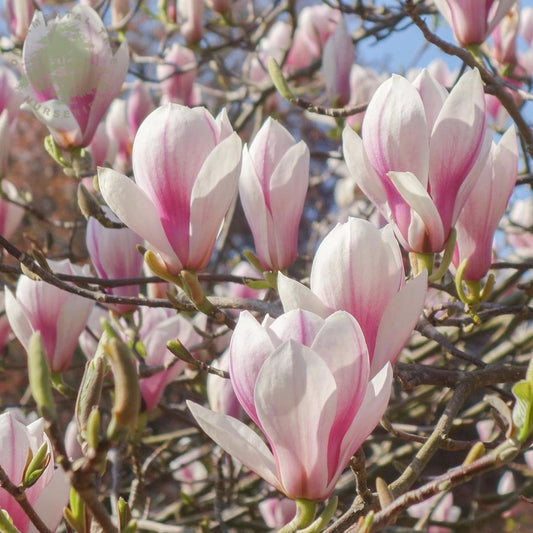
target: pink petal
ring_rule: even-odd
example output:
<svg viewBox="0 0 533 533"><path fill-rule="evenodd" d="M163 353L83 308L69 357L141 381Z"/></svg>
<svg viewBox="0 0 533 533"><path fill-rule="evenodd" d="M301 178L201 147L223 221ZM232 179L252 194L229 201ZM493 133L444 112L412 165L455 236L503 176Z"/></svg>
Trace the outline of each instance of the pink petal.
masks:
<svg viewBox="0 0 533 533"><path fill-rule="evenodd" d="M427 271L424 271L415 278L407 282L403 288L394 296L383 313L376 337L376 343L373 355L370 376L374 377L383 367L387 362L394 363L399 353L411 335L422 311L427 290Z"/></svg>
<svg viewBox="0 0 533 533"><path fill-rule="evenodd" d="M275 456L280 479L283 490L289 497L322 500L330 496L325 490L328 479L328 461L325 452L328 448L331 426L335 418L336 404L336 383L325 362L312 350L291 340L279 347L265 362L258 376L254 395L258 416Z"/></svg>
<svg viewBox="0 0 533 533"><path fill-rule="evenodd" d="M251 429L238 420L223 414L216 413L187 400L187 405L197 422L206 434L216 442L230 455L234 457L277 489L283 491L282 487L277 477L274 457L268 448L258 435Z"/></svg>
<svg viewBox="0 0 533 533"><path fill-rule="evenodd" d="M176 271L180 271L182 267L181 263L169 244L162 227L156 208L145 193L129 178L111 169L99 168L98 175L100 190L105 201L122 222L127 225L130 229L145 239L157 252L161 253L165 261L173 266Z"/></svg>
<svg viewBox="0 0 533 533"><path fill-rule="evenodd" d="M299 308L308 310L323 318L325 318L330 315L332 311L326 306L322 302L311 290L302 284L286 276L282 272L278 272L278 291L285 312Z"/></svg>

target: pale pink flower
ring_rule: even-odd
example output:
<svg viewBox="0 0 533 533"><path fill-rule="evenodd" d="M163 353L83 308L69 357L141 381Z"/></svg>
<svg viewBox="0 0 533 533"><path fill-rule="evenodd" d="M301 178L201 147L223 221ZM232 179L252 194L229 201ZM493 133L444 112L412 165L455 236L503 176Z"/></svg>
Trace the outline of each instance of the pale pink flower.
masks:
<svg viewBox="0 0 533 533"><path fill-rule="evenodd" d="M168 104L157 109L148 116L139 129L133 145L133 169L136 182L111 169L99 169L99 183L103 197L122 222L139 235L159 254L170 273L176 274L183 269L201 270L208 264L221 223L236 194L241 155L241 141L232 128L224 111L215 120L205 108L190 109L176 104Z"/></svg>
<svg viewBox="0 0 533 533"><path fill-rule="evenodd" d="M148 368L160 366L164 366L165 368L148 377L140 377L140 388L145 410L150 411L156 407L168 384L175 380L183 371L186 366L185 362L175 357L166 346L168 341L178 338L185 347L189 348L200 343L203 339L195 330L191 321L179 314L175 314L163 320L160 312L152 308L145 308L143 312L143 326L139 334L145 350L145 357L144 361Z"/></svg>
<svg viewBox="0 0 533 533"><path fill-rule="evenodd" d="M234 418L208 410L188 401L189 408L204 431L229 453L291 499L325 500L329 497L349 460L377 424L387 405L391 388L391 368L388 364L369 382L369 360L364 337L355 319L345 312L337 312L325 319L307 311L294 310L274 320L267 316L261 326L247 310L241 314L230 345L230 373L235 392L242 406L267 439L269 448L256 432Z"/></svg>
<svg viewBox="0 0 533 533"><path fill-rule="evenodd" d="M294 501L286 498L267 498L259 503L258 508L260 513L268 527L278 529L290 522L296 514L296 505Z"/></svg>
<svg viewBox="0 0 533 533"><path fill-rule="evenodd" d="M0 184L3 193L7 199L0 199L0 233L5 239L10 239L18 228L24 216L24 209L11 201L21 202L17 189L11 182L3 178Z"/></svg>
<svg viewBox="0 0 533 533"><path fill-rule="evenodd" d="M7 12L8 23L11 35L11 38L15 44L22 44L26 36L35 11L35 7L34 0L7 0L5 5Z"/></svg>
<svg viewBox="0 0 533 533"><path fill-rule="evenodd" d="M427 286L427 278L425 273L406 283L401 251L394 237L392 228L388 226L380 230L367 221L350 217L347 223L337 225L326 237L317 250L313 262L310 279L310 290L301 284L282 275L278 276L278 288L285 311L298 308L307 309L325 318L336 310L347 311L355 317L364 334L371 361L371 375L375 375L388 361L394 362L413 331L422 310Z"/></svg>
<svg viewBox="0 0 533 533"><path fill-rule="evenodd" d="M462 46L474 45L483 43L495 27L509 11L517 0L434 0L435 5L452 28L456 41Z"/></svg>
<svg viewBox="0 0 533 533"><path fill-rule="evenodd" d="M252 232L258 257L265 270L282 270L288 268L295 260L297 253L298 228L302 213L309 180L309 150L303 141L297 143L287 130L275 120L268 118L249 146L244 146L239 192L245 215Z"/></svg>
<svg viewBox="0 0 533 533"><path fill-rule="evenodd" d="M176 8L178 21L181 25L181 33L188 44L196 44L201 40L204 34L203 18L205 6L204 4L204 0L177 0Z"/></svg>
<svg viewBox="0 0 533 533"><path fill-rule="evenodd" d="M137 249L137 245L143 245L143 240L136 234L128 228L107 228L103 226L95 219L91 217L88 221L86 231L86 245L92 263L98 276L103 279L118 279L137 278L142 275L143 263L143 258ZM137 297L139 293L139 285L133 284L123 286L113 287L106 289L107 293L117 296L126 297ZM134 310L138 306L130 304L106 304L109 308L120 314ZM108 218L112 220L118 220L106 206L105 211Z"/></svg>
<svg viewBox="0 0 533 533"><path fill-rule="evenodd" d="M16 419L12 413L8 411L0 415L0 464L5 471L9 479L17 486L22 482L29 451L35 454L42 445L46 443L51 459L38 480L29 488L25 492L26 497L37 513L44 522L52 531L56 530L62 518L63 507L67 505L69 490L69 486L62 470L55 469L52 447L44 431L45 421L41 418L28 425ZM0 487L0 508L8 512L18 530L22 533L37 531L14 498Z"/></svg>
<svg viewBox="0 0 533 533"><path fill-rule="evenodd" d="M350 98L350 74L352 66L355 60L355 46L349 33L344 19L340 20L335 31L329 38L325 44L322 61L322 72L324 76L326 85L326 92L330 101L336 106L341 107L347 104Z"/></svg>
<svg viewBox="0 0 533 533"><path fill-rule="evenodd" d="M194 52L190 49L178 43L174 43L171 47L166 50L163 58L166 64L162 64L158 65L156 70L158 79L161 80L160 84L163 95L161 101L162 104L171 103L176 103L189 106L193 106L197 104L194 91L193 89L198 70Z"/></svg>
<svg viewBox="0 0 533 533"><path fill-rule="evenodd" d="M517 63L516 50L516 41L519 29L520 17L520 12L518 2L512 6L510 11L506 14L492 32L492 36L494 45L492 49L492 55L497 62L504 65L513 65Z"/></svg>
<svg viewBox="0 0 533 533"><path fill-rule="evenodd" d="M106 122L101 122L96 130L92 140L87 149L91 154L93 162L93 168L100 166L109 165L113 164L117 155L118 146L117 139L109 136L106 130ZM90 177L89 182L88 190L93 190L92 181ZM110 110L110 112L113 106L112 103Z"/></svg>
<svg viewBox="0 0 533 533"><path fill-rule="evenodd" d="M483 166L479 178L470 194L456 223L457 239L453 262L456 268L467 258L468 262L463 274L463 279L467 281L478 281L486 275L491 266L494 234L505 211L516 182L518 169L518 148L515 130L511 127L502 137L498 145L493 143L489 154Z"/></svg>
<svg viewBox="0 0 533 533"><path fill-rule="evenodd" d="M105 123L107 135L117 143L117 167L126 172L131 169L131 158L133 141L138 130L141 124L144 120L155 108L149 92L144 83L137 79L133 84L128 98L126 100L122 99L115 99L111 104Z"/></svg>
<svg viewBox="0 0 533 533"><path fill-rule="evenodd" d="M408 508L407 512L411 516L417 518L424 518L428 515L436 521L451 522L455 522L460 518L461 511L458 506L453 505L453 494L449 492L444 496L438 494L426 500ZM448 533L452 530L448 528L439 526L429 526L428 533Z"/></svg>
<svg viewBox="0 0 533 533"><path fill-rule="evenodd" d="M223 378L209 372L206 382L206 390L208 402L211 409L216 412L225 414L235 418L242 419L244 412L235 394L231 380ZM218 370L229 371L229 352L227 349L222 355L212 363Z"/></svg>
<svg viewBox="0 0 533 533"><path fill-rule="evenodd" d="M486 117L482 82L477 70L466 72L449 94L427 71L423 71L412 84L400 76L394 75L380 86L368 106L362 128L362 140L351 128L346 127L343 134L344 155L349 169L357 184L388 220L394 224L396 235L406 250L416 252L439 252L443 250L458 216L479 174L480 168L490 147L490 139L485 126Z"/></svg>
<svg viewBox="0 0 533 533"><path fill-rule="evenodd" d="M285 65L285 68L289 70L296 70L307 67L322 57L325 44L334 32L341 17L341 12L326 5L307 6L298 14L297 26Z"/></svg>
<svg viewBox="0 0 533 533"><path fill-rule="evenodd" d="M350 88L350 98L347 106L356 106L366 104L370 101L373 95L379 86L383 81L383 77L379 75L373 69L355 64L351 67L349 80ZM346 122L349 126L357 131L360 130L365 113L363 112L348 116Z"/></svg>
<svg viewBox="0 0 533 533"><path fill-rule="evenodd" d="M518 199L514 202L509 217L509 222L505 227L508 240L513 248L513 254L521 258L529 258L533 257L533 196L527 196L526 198Z"/></svg>
<svg viewBox="0 0 533 533"><path fill-rule="evenodd" d="M62 372L68 368L78 341L79 335L83 330L94 305L93 301L63 290L43 281L35 281L23 275L19 279L15 295L6 287L5 305L7 317L15 334L27 352L32 334L36 331L40 332L50 367L53 372ZM72 275L88 275L87 269L72 265L69 260L55 261L50 260L48 263L53 272Z"/></svg>
<svg viewBox="0 0 533 533"><path fill-rule="evenodd" d="M98 125L105 114L111 102L119 93L125 78L129 64L128 49L125 41L114 54L104 25L98 14L89 6L77 5L65 17L46 22L41 11L36 12L23 48L24 67L29 85L26 91L26 108L31 110L49 129L56 144L63 149L87 146L92 139Z"/></svg>

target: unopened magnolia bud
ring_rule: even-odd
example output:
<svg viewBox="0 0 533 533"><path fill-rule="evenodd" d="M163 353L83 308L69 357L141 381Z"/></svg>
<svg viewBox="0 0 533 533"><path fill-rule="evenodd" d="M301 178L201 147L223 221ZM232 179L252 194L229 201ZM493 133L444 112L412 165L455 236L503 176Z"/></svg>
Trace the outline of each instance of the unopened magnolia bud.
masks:
<svg viewBox="0 0 533 533"><path fill-rule="evenodd" d="M36 331L32 335L30 339L28 351L28 368L30 388L34 399L41 415L48 421L55 421L57 417L52 392L52 379L50 369L46 355L40 332Z"/></svg>
<svg viewBox="0 0 533 533"><path fill-rule="evenodd" d="M96 357L87 363L80 387L76 403L76 418L79 430L84 439L89 417L93 409L98 406L100 400L103 380L105 373L105 364L103 358L97 354ZM104 333L98 347L102 350L101 343L106 333Z"/></svg>
<svg viewBox="0 0 533 533"><path fill-rule="evenodd" d="M267 64L268 71L271 78L276 88L281 95L286 99L290 101L294 98L292 93L285 79L277 62L273 57L269 57Z"/></svg>
<svg viewBox="0 0 533 533"><path fill-rule="evenodd" d="M178 339L173 339L175 340L171 340L167 343L167 347L171 352L171 353L181 360L185 362L190 364L197 365L198 362L187 349Z"/></svg>
<svg viewBox="0 0 533 533"><path fill-rule="evenodd" d="M376 488L380 505L382 509L386 507L392 503L394 499L388 487L388 485L382 478L378 477L376 480Z"/></svg>
<svg viewBox="0 0 533 533"><path fill-rule="evenodd" d="M99 408L94 406L89 415L87 422L87 427L85 433L85 439L89 447L96 450L100 441L100 430L101 418Z"/></svg>
<svg viewBox="0 0 533 533"><path fill-rule="evenodd" d="M484 444L481 442L477 442L470 450L462 465L466 466L470 464L484 455L486 450Z"/></svg>
<svg viewBox="0 0 533 533"><path fill-rule="evenodd" d="M136 525L136 521L132 519L131 512L128 504L121 496L117 502L118 527L119 533L133 533L137 530Z"/></svg>
<svg viewBox="0 0 533 533"><path fill-rule="evenodd" d="M181 285L178 277L170 273L167 268L158 257L152 250L146 250L144 253L144 260L146 264L154 274L164 280L174 284Z"/></svg>
<svg viewBox="0 0 533 533"><path fill-rule="evenodd" d="M24 471L22 484L24 488L30 488L40 477L48 465L50 460L50 454L48 448L48 443L44 442L33 457L31 455L31 450L29 450L30 453L28 457L29 460Z"/></svg>
<svg viewBox="0 0 533 533"><path fill-rule="evenodd" d="M106 352L112 366L115 384L115 395L111 421L107 431L107 435L110 440L119 440L124 437L130 432L135 431L141 405L141 396L138 375L132 359L132 355L126 345L118 339L112 338L106 346Z"/></svg>
<svg viewBox="0 0 533 533"><path fill-rule="evenodd" d="M83 500L75 489L71 488L70 490L69 503L69 507L64 508L63 513L64 517L70 526L78 533L89 533L90 527L90 522L88 519L85 509L85 505Z"/></svg>

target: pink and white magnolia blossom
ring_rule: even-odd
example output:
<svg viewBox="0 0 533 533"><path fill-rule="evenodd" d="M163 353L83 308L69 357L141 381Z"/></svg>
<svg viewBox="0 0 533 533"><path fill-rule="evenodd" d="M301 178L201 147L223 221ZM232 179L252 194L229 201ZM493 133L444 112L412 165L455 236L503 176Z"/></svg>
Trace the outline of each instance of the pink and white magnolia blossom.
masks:
<svg viewBox="0 0 533 533"><path fill-rule="evenodd" d="M294 501L286 498L267 498L259 503L258 508L263 519L268 527L278 529L289 523L293 519L296 514L297 509Z"/></svg>
<svg viewBox="0 0 533 533"><path fill-rule="evenodd" d="M326 92L330 101L334 105L340 107L347 104L350 98L350 74L352 66L355 60L355 46L349 33L347 27L345 20L341 19L335 31L329 38L325 44L322 61L322 72L325 80L326 88Z"/></svg>
<svg viewBox="0 0 533 533"><path fill-rule="evenodd" d="M231 380L223 378L210 372L206 380L206 390L208 402L211 409L216 412L228 415L232 417L242 419L244 412L235 394ZM225 350L222 355L212 363L218 369L225 371L229 371L229 350Z"/></svg>
<svg viewBox="0 0 533 533"><path fill-rule="evenodd" d="M19 45L23 43L26 36L35 11L35 5L33 0L6 0L5 6L11 38L15 44Z"/></svg>
<svg viewBox="0 0 533 533"><path fill-rule="evenodd" d="M509 11L517 0L434 0L435 5L440 12L452 28L456 41L463 47L470 45L478 45L483 43L495 27Z"/></svg>
<svg viewBox="0 0 533 533"><path fill-rule="evenodd" d="M305 6L298 15L297 25L287 58L284 66L287 71L296 70L307 67L317 60L321 58L326 43L335 31L338 23L341 18L341 12L326 5ZM288 37L290 42L290 34Z"/></svg>
<svg viewBox="0 0 533 533"><path fill-rule="evenodd" d="M325 317L338 310L348 311L357 320L365 337L371 363L371 375L375 375L388 362L393 363L410 336L422 311L427 287L427 276L425 272L406 283L401 251L390 226L378 229L365 220L350 217L346 223L338 224L326 237L318 248L313 261L310 279L310 289L298 282L280 274L278 278L279 293L285 311L298 308L307 309L321 316Z"/></svg>
<svg viewBox="0 0 533 533"><path fill-rule="evenodd" d="M106 122L101 122L98 126L91 142L87 147L92 157L93 168L106 165L111 165L114 163L117 156L118 146L117 138L109 136L106 130ZM87 189L94 192L93 182L92 178L87 179L84 177L83 182ZM113 105L112 103L110 110L112 109Z"/></svg>
<svg viewBox="0 0 533 533"><path fill-rule="evenodd" d="M350 106L356 106L368 103L379 86L385 80L375 70L355 64L353 64L350 71L349 81L350 87L350 98L348 104ZM365 112L361 112L347 117L346 122L350 127L357 131L360 131Z"/></svg>
<svg viewBox="0 0 533 533"><path fill-rule="evenodd" d="M181 33L188 44L196 44L201 40L204 34L203 18L205 7L204 0L177 0L176 9L178 22L181 24Z"/></svg>
<svg viewBox="0 0 533 533"><path fill-rule="evenodd" d="M408 508L407 512L411 516L417 518L424 518L430 515L430 518L436 521L449 522L453 523L457 521L461 514L461 508L453 504L453 494L450 492L443 496L438 494L426 500ZM427 528L427 533L450 533L450 528L432 525Z"/></svg>
<svg viewBox="0 0 533 533"><path fill-rule="evenodd" d="M1 179L1 185L2 193L6 199L0 198L0 234L6 239L10 239L17 229L22 221L25 212L23 208L12 202L15 201L21 201L16 187L11 182L5 179Z"/></svg>
<svg viewBox="0 0 533 533"><path fill-rule="evenodd" d="M143 325L139 334L145 350L145 364L149 367L165 366L165 368L148 377L140 377L140 388L145 411L150 411L156 407L168 384L177 379L187 365L184 361L176 358L167 348L167 342L177 337L185 347L189 348L202 342L202 337L196 331L191 321L179 314L174 314L167 318L159 309L143 309Z"/></svg>
<svg viewBox="0 0 533 533"><path fill-rule="evenodd" d="M490 139L486 127L485 104L481 79L477 70L466 72L449 94L425 69L412 83L395 74L379 87L369 104L362 127L362 140L351 128L346 127L343 133L344 156L351 174L360 188L394 226L397 237L406 250L421 253L439 252L443 250L462 208L477 179L490 145Z"/></svg>
<svg viewBox="0 0 533 533"><path fill-rule="evenodd" d="M373 379L369 381L369 358L363 334L355 319L346 312L337 312L325 319L308 311L292 310L273 321L268 315L261 325L247 310L241 313L230 347L230 373L235 392L243 408L268 440L268 447L256 432L236 419L188 402L188 406L202 429L226 451L291 499L325 500L329 497L351 457L378 423L387 405L390 394L392 376L391 367L388 363Z"/></svg>
<svg viewBox="0 0 533 533"><path fill-rule="evenodd" d="M122 222L139 235L157 252L170 273L177 274L183 269L202 270L208 263L223 219L236 194L241 157L241 140L233 130L224 110L215 120L205 108L192 109L176 104L166 104L152 112L141 125L134 141L132 158L135 181L113 170L100 168L98 172L100 189L105 200Z"/></svg>
<svg viewBox="0 0 533 533"><path fill-rule="evenodd" d="M117 159L116 164L122 171L126 172L131 169L131 158L133 142L135 136L141 124L144 120L155 108L149 92L145 84L138 80L133 83L128 99L116 99L112 102L107 115L105 123L106 131L110 139L113 139L117 144Z"/></svg>
<svg viewBox="0 0 533 533"><path fill-rule="evenodd" d="M0 61L0 179L6 174L8 166L8 159L10 147L10 138L15 126L15 120L22 100L20 92L17 88L18 82L17 78L13 71Z"/></svg>
<svg viewBox="0 0 533 533"><path fill-rule="evenodd" d="M497 145L493 143L488 157L484 165L479 178L468 198L456 224L457 234L456 246L453 259L456 268L466 259L467 265L463 273L463 279L467 281L478 281L486 275L491 266L494 234L505 211L517 179L518 153L518 148L515 130L512 126L502 137Z"/></svg>
<svg viewBox="0 0 533 533"><path fill-rule="evenodd" d="M15 295L6 287L5 305L6 313L13 331L27 352L32 334L38 330L41 334L46 354L52 372L61 372L67 369L70 363L80 335L94 306L94 301L66 291L43 281L35 281L23 275L19 279ZM48 263L53 272L71 275L89 275L87 269L71 264L69 260L55 261L48 260Z"/></svg>
<svg viewBox="0 0 533 533"><path fill-rule="evenodd" d="M24 473L28 458L29 450L34 455L45 442L51 458L40 477L32 486L25 490L26 497L39 516L50 530L55 531L61 521L63 509L67 504L70 489L63 471L59 469L54 469L54 461L52 447L44 431L44 420L40 418L27 425L17 419L11 411L0 414L0 464L13 484L18 485L23 481ZM30 522L28 517L14 498L4 489L0 487L0 512L6 511L12 519L15 526L21 533L33 533L38 531Z"/></svg>
<svg viewBox="0 0 533 533"><path fill-rule="evenodd" d="M530 195L524 198L518 199L514 202L509 217L508 224L505 225L506 235L509 243L513 248L513 256L521 258L529 258L533 257L533 196Z"/></svg>
<svg viewBox="0 0 533 533"><path fill-rule="evenodd" d="M143 265L143 258L137 249L137 245L142 245L144 241L136 234L128 228L117 229L104 227L95 219L91 217L88 221L86 231L86 245L92 263L98 275L104 279L118 279L137 278L142 275ZM133 284L124 286L112 287L106 290L109 294L126 297L137 297L139 293L139 285ZM134 310L138 306L129 304L106 304L109 308L120 314ZM105 207L107 217L112 220L117 218Z"/></svg>
<svg viewBox="0 0 533 533"><path fill-rule="evenodd" d="M77 5L63 17L46 22L41 11L35 13L23 50L23 61L29 87L25 91L26 98L25 107L33 112L40 121L47 126L55 142L60 148L85 147L90 143L98 125L105 114L111 102L119 93L126 76L129 63L127 43L123 42L116 52L112 50L104 24L96 11L86 5Z"/></svg>
<svg viewBox="0 0 533 533"><path fill-rule="evenodd" d="M250 145L244 147L239 189L240 197L245 215L252 232L258 258L265 270L282 270L289 267L296 259L298 230L309 182L309 150L303 140L297 143L288 131L274 119L268 118L256 135Z"/></svg>
<svg viewBox="0 0 533 533"><path fill-rule="evenodd" d="M492 55L498 64L507 65L514 65L517 63L516 48L516 40L519 32L520 12L519 6L516 2L512 7L510 11L506 14L492 32L492 36L494 45L492 49Z"/></svg>
<svg viewBox="0 0 533 533"><path fill-rule="evenodd" d="M161 104L172 103L176 103L189 106L193 106L198 103L194 90L194 83L198 72L196 59L194 52L190 49L178 43L174 43L171 47L166 50L164 57L165 64L159 64L156 69L158 79L161 80L160 85L163 95L161 99Z"/></svg>

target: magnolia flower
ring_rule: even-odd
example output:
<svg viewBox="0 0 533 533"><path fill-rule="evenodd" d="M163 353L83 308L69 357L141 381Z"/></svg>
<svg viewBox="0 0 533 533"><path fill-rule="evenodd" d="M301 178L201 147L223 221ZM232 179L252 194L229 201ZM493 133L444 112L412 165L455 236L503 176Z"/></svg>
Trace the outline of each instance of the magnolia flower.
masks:
<svg viewBox="0 0 533 533"><path fill-rule="evenodd" d="M513 248L514 255L520 258L531 258L533 255L533 196L530 196L514 201L509 217L508 223L505 228L508 240Z"/></svg>
<svg viewBox="0 0 533 533"><path fill-rule="evenodd" d="M388 364L369 382L369 360L364 337L358 324L347 312L337 312L325 319L307 311L294 310L274 320L267 316L261 326L247 310L241 314L230 345L230 373L235 392L242 406L267 439L268 447L256 432L234 418L208 410L189 401L189 408L203 430L230 454L291 499L324 500L330 496L340 476L350 459L379 421L387 405L391 388L391 368Z"/></svg>
<svg viewBox="0 0 533 533"><path fill-rule="evenodd" d="M87 147L87 149L90 153L92 158L93 168L106 165L112 165L117 157L118 147L117 139L109 136L106 130L106 122L101 122L96 130L91 142ZM92 177L87 181L85 177L82 181L88 190L92 191L94 190ZM112 103L110 110L110 112L113 106Z"/></svg>
<svg viewBox="0 0 533 533"><path fill-rule="evenodd" d="M486 275L491 265L494 234L505 211L517 179L518 149L515 130L511 127L502 137L498 145L493 143L478 180L469 196L456 224L457 234L457 239L453 262L456 268L466 259L468 261L462 277L465 281L478 281Z"/></svg>
<svg viewBox="0 0 533 533"><path fill-rule="evenodd" d="M22 221L24 214L24 209L12 202L15 201L20 201L19 195L17 189L12 183L5 179L3 179L0 186L3 194L7 199L0 199L0 234L6 239L10 239Z"/></svg>
<svg viewBox="0 0 533 533"><path fill-rule="evenodd" d="M159 310L148 308L143 310L143 325L138 335L144 346L145 356L144 361L148 368L153 367L164 366L165 368L148 377L140 377L140 388L145 410L150 411L156 407L168 384L175 380L183 371L186 366L185 362L175 357L167 348L167 342L177 337L185 347L190 348L194 345L201 343L203 339L195 330L193 324L188 319L181 315L175 314L165 319L163 314Z"/></svg>
<svg viewBox="0 0 533 533"><path fill-rule="evenodd" d="M513 65L517 63L516 50L516 41L519 29L520 17L519 4L514 4L509 12L504 16L499 24L493 29L492 36L494 44L492 54L495 60L501 64L509 64Z"/></svg>
<svg viewBox="0 0 533 533"><path fill-rule="evenodd" d="M297 254L298 229L309 181L309 150L303 141L296 143L288 131L275 120L268 118L248 148L245 144L243 152L243 161L239 186L240 197L246 218L253 234L256 251L260 262L265 270L283 270L293 263Z"/></svg>
<svg viewBox="0 0 533 533"><path fill-rule="evenodd" d="M61 372L67 369L69 365L80 335L84 328L94 305L93 301L63 290L43 281L36 281L25 276L21 276L18 282L15 295L6 287L5 294L5 309L13 332L27 351L32 334L36 331L40 332L50 367L53 372ZM54 272L72 275L87 275L87 270L71 264L69 260L47 262Z"/></svg>
<svg viewBox="0 0 533 533"><path fill-rule="evenodd" d="M0 180L6 174L8 166L8 160L10 145L10 137L15 125L15 121L21 101L22 101L20 93L17 89L18 82L17 78L13 72L0 61Z"/></svg>
<svg viewBox="0 0 533 533"><path fill-rule="evenodd" d="M242 418L243 412L242 408L235 394L231 380L223 378L214 374L209 373L206 380L206 390L208 402L210 407L213 411L231 416L235 418ZM220 357L212 363L217 368L224 371L229 371L229 352L227 349Z"/></svg>
<svg viewBox="0 0 533 533"><path fill-rule="evenodd" d="M516 0L490 0L481 2L478 0L434 0L435 5L452 28L456 40L461 46L476 45L483 43L495 27L510 10Z"/></svg>
<svg viewBox="0 0 533 533"><path fill-rule="evenodd" d="M33 111L37 118L47 126L56 144L61 148L84 147L89 144L101 119L105 114L111 102L119 93L126 75L129 62L127 45L125 41L114 54L103 23L93 8L79 4L63 17L46 23L42 11L36 12L23 47L24 67L29 85L26 89L26 107Z"/></svg>
<svg viewBox="0 0 533 533"><path fill-rule="evenodd" d="M117 229L104 227L95 219L91 217L88 221L86 232L86 245L92 263L98 275L104 279L123 279L140 277L142 273L143 263L142 255L137 251L137 246L143 244L143 240L136 234L128 228ZM127 297L131 296L136 297L139 293L139 285L128 285L108 288L107 292L114 295ZM119 313L124 313L136 309L137 305L119 304L108 304L108 307ZM111 219L115 219L114 215L106 207L106 216Z"/></svg>
<svg viewBox="0 0 533 533"><path fill-rule="evenodd" d="M427 286L427 278L425 273L406 283L401 252L390 225L380 230L363 219L349 218L348 222L336 226L326 237L317 250L313 262L310 279L310 289L299 283L280 274L278 278L278 288L285 311L298 308L307 309L325 318L336 310L346 311L355 317L364 334L371 361L371 375L375 375L388 361L394 362L413 330L422 310Z"/></svg>
<svg viewBox="0 0 533 533"><path fill-rule="evenodd" d="M13 484L18 485L22 482L30 451L34 456L42 445L46 444L51 458L40 477L32 486L25 490L25 494L29 502L34 508L38 515L51 530L55 531L61 521L63 508L67 505L69 490L68 484L62 470L55 470L52 447L44 431L44 420L41 418L27 425L17 419L11 412L7 411L0 415L0 464ZM37 531L16 500L0 486L0 512L5 511L10 515L16 528L22 533Z"/></svg>
<svg viewBox="0 0 533 533"><path fill-rule="evenodd" d="M7 16L11 37L14 43L19 44L23 43L26 36L35 11L35 5L33 0L6 0L5 4L7 12Z"/></svg>
<svg viewBox="0 0 533 533"><path fill-rule="evenodd" d="M407 511L410 516L417 518L424 518L430 515L433 520L453 523L459 519L461 512L461 508L453 504L453 494L450 492L443 496L438 494L418 504L409 507ZM430 533L448 533L451 531L448 528L439 526L431 526L426 530Z"/></svg>
<svg viewBox="0 0 533 533"><path fill-rule="evenodd" d="M282 527L293 519L296 513L296 505L294 501L286 498L279 499L277 498L267 498L259 503L258 508L260 513L268 527L278 529Z"/></svg>
<svg viewBox="0 0 533 533"><path fill-rule="evenodd" d="M163 94L161 101L162 104L169 103L176 103L191 106L197 104L194 92L194 84L198 70L194 52L190 49L175 42L171 47L167 49L164 55L164 60L166 64L157 65L156 71ZM184 72L176 73L176 70Z"/></svg>
<svg viewBox="0 0 533 533"><path fill-rule="evenodd" d="M215 120L205 108L190 109L176 104L167 104L157 109L148 116L139 129L133 145L132 161L136 183L127 177L111 169L98 169L100 190L107 204L128 227L146 240L149 245L158 253L165 268L172 274L178 274L182 269L201 270L208 264L221 223L235 196L241 157L241 142L237 134L233 132L226 113L222 112Z"/></svg>
<svg viewBox="0 0 533 533"><path fill-rule="evenodd" d="M348 126L343 133L344 154L349 169L357 184L388 220L394 224L397 237L408 251L425 253L442 251L464 204L477 179L490 145L490 139L485 126L485 104L481 79L477 70L466 72L449 94L427 71L423 71L412 84L402 77L394 75L380 86L368 106L362 128L362 139Z"/></svg>
<svg viewBox="0 0 533 533"><path fill-rule="evenodd" d="M347 104L350 98L350 74L352 66L355 60L355 47L347 28L346 22L342 18L335 31L327 41L324 48L322 63L322 72L324 76L326 85L326 90L329 100L336 106L340 107Z"/></svg>
<svg viewBox="0 0 533 533"><path fill-rule="evenodd" d="M204 35L203 18L205 6L203 0L177 0L177 7L176 5L178 21L181 23L181 33L188 44L194 44L200 41Z"/></svg>
<svg viewBox="0 0 533 533"><path fill-rule="evenodd" d="M155 110L155 106L146 85L139 80L135 80L127 100L121 99L115 99L111 104L105 123L108 136L118 143L117 150L117 160L118 167L124 171L129 171L131 168L131 157L133 141L136 134L141 124L151 111Z"/></svg>

